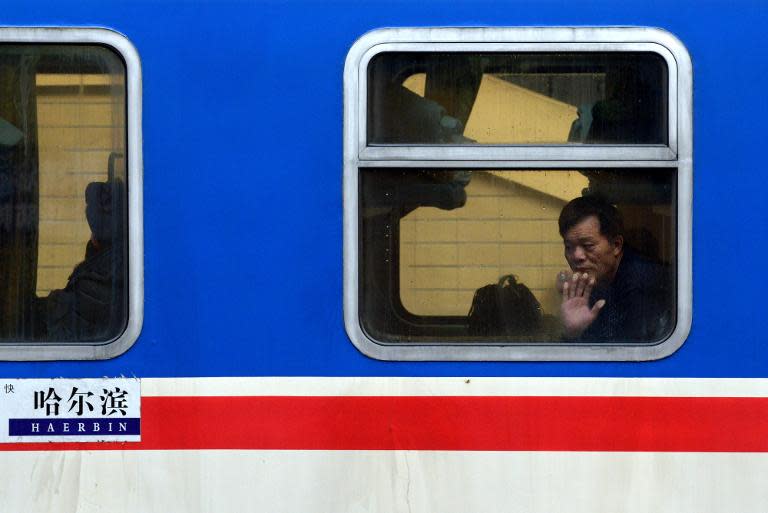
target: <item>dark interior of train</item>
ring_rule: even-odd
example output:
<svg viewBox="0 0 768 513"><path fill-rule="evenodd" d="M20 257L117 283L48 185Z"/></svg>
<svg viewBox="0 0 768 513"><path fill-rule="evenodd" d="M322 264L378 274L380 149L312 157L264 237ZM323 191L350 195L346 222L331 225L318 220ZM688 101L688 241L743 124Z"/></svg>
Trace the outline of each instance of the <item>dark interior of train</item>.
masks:
<svg viewBox="0 0 768 513"><path fill-rule="evenodd" d="M127 243L127 192L125 182L124 63L113 51L101 46L53 45L0 45L0 342L75 342L110 341L124 330L127 317Z"/></svg>

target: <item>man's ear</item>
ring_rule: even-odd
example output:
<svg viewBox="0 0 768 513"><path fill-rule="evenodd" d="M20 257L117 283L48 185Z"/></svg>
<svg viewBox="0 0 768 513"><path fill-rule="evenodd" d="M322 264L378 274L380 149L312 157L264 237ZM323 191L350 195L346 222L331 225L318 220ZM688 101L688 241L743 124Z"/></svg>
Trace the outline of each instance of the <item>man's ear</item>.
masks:
<svg viewBox="0 0 768 513"><path fill-rule="evenodd" d="M614 237L613 244L613 253L616 257L617 256L623 251L624 239L622 235L616 235L618 236Z"/></svg>

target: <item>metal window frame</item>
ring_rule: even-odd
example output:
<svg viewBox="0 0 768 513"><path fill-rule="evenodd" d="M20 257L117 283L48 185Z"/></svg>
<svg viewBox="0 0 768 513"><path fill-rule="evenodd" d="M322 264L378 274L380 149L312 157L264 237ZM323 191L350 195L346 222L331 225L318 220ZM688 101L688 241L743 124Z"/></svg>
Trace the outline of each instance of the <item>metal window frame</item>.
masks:
<svg viewBox="0 0 768 513"><path fill-rule="evenodd" d="M643 27L588 27L440 28L384 28L367 33L355 42L347 56L344 72L343 200L344 260L344 318L346 331L353 344L364 354L375 359L413 361L643 361L664 358L680 348L690 333L692 314L692 64L687 48L673 35L663 29ZM508 344L468 342L387 343L371 339L361 327L359 316L359 282L358 183L360 167L440 168L551 169L582 167L650 168L677 167L677 324L670 336L660 343L638 344L512 343ZM667 145L600 145L578 146L554 145L368 145L365 132L367 125L367 67L373 56L386 51L463 52L522 51L533 52L571 52L650 51L663 57L668 67L668 117L669 139Z"/></svg>
<svg viewBox="0 0 768 513"><path fill-rule="evenodd" d="M142 328L144 312L143 227L143 188L141 74L141 64L137 50L125 36L110 29L94 27L71 28L67 27L0 27L0 43L27 44L77 44L105 46L117 53L126 65L126 153L127 163L126 179L128 190L128 316L126 328L118 338L103 342L12 342L0 344L0 360L31 361L72 360L99 360L113 358L127 351L137 339Z"/></svg>

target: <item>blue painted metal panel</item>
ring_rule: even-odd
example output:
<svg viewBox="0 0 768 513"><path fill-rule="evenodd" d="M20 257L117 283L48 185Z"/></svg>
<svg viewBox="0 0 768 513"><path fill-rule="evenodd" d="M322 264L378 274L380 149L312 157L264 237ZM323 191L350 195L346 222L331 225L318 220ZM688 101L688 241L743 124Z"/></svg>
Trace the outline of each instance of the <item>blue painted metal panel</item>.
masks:
<svg viewBox="0 0 768 513"><path fill-rule="evenodd" d="M768 346L765 331L764 259L768 248L768 203L764 199L763 155L768 114L767 8L760 2L733 4L724 2L569 2L551 0L540 2L207 2L35 2L4 6L0 23L11 25L99 25L122 31L137 47L143 63L144 112L146 313L143 333L133 348L121 357L104 362L0 363L0 377L24 377L308 375L327 376L655 376L768 377ZM358 352L347 339L342 322L342 69L347 50L359 35L382 26L440 26L605 25L659 26L676 34L689 48L694 64L694 314L690 338L678 353L662 361L642 363L390 363L371 360Z"/></svg>

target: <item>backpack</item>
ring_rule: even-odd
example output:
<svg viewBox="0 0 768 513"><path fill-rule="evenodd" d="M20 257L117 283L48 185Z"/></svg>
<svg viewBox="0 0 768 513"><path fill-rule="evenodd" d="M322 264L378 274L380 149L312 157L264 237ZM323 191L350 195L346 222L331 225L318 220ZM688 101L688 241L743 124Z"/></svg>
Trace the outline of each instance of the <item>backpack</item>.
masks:
<svg viewBox="0 0 768 513"><path fill-rule="evenodd" d="M541 328L542 312L540 304L531 291L523 284L517 282L517 278L513 275L503 275L496 284L490 284L482 287L475 292L468 316L469 334L475 336L522 336L534 334Z"/></svg>

